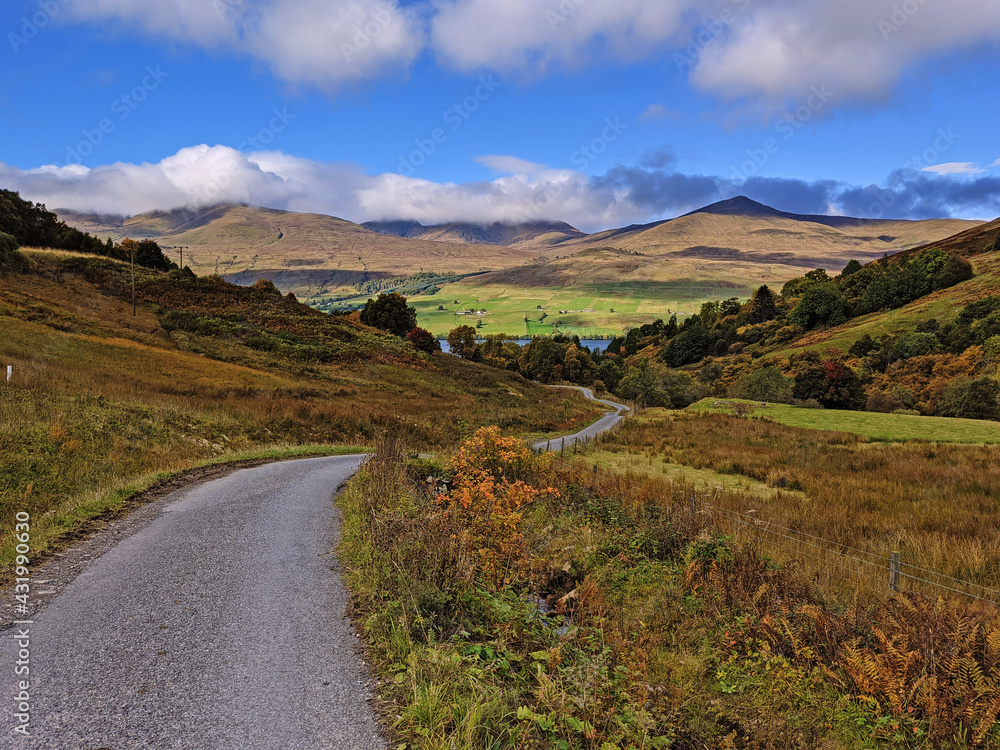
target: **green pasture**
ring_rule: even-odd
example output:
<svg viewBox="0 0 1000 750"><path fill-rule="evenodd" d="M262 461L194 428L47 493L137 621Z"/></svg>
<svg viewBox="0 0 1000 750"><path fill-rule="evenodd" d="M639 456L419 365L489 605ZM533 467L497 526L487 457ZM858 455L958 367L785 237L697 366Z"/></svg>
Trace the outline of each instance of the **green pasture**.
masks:
<svg viewBox="0 0 1000 750"><path fill-rule="evenodd" d="M989 421L897 414L800 408L787 405L770 404L755 409L752 416L761 416L791 427L852 433L880 442L903 442L917 440L942 443L1000 444L1000 423ZM708 398L690 406L690 410L728 412L732 410L724 406L716 407L717 403L736 403L740 400Z"/></svg>

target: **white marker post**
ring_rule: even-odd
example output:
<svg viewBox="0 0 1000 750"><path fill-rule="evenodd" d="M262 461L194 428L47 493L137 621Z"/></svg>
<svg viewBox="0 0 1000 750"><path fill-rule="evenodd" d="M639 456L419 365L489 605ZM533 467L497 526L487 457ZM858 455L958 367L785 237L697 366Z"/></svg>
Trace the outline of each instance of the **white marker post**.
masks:
<svg viewBox="0 0 1000 750"><path fill-rule="evenodd" d="M12 378L12 367L11 365L7 365L6 370L6 380L9 384Z"/></svg>

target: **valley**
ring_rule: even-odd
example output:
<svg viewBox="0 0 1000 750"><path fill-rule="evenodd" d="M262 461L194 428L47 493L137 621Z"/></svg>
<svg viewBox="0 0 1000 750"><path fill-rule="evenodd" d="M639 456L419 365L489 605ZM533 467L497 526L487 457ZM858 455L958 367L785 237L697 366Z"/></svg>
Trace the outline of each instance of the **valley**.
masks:
<svg viewBox="0 0 1000 750"><path fill-rule="evenodd" d="M370 222L363 226L331 217L225 205L204 209L149 213L127 218L60 212L60 216L75 227L117 241L125 237L156 239L176 263L182 258L198 275L217 273L233 283L249 285L264 277L307 303L324 310L356 309L372 295L359 290L374 281L391 291L396 280L405 288L414 274L436 277L431 294L408 294L417 309L421 326L442 337L455 326L464 311L485 310L472 324L482 323L483 334L609 336L672 314L693 315L705 301L735 297L745 300L761 284L777 286L818 266L838 273L851 259L867 262L974 228L978 223L958 220L886 221L794 215L737 197L669 221L587 235L561 223L483 226L463 224L428 227L411 222ZM450 273L462 278L448 283Z"/></svg>

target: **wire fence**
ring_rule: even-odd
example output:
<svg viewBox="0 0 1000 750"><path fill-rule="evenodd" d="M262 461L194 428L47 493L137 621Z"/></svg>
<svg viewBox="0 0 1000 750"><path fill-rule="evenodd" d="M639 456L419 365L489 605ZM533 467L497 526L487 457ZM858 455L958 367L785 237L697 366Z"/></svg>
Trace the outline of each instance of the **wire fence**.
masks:
<svg viewBox="0 0 1000 750"><path fill-rule="evenodd" d="M675 506L687 506L705 525L731 536L736 543L749 543L770 559L783 562L795 561L816 587L827 596L836 600L856 598L861 592L884 598L903 591L931 597L955 595L995 606L1000 605L1000 590L908 563L899 551L873 552L777 524L765 518L756 510L745 512L713 503L712 493L699 493L686 487L681 497L676 494L669 501ZM568 442L550 441L558 457L555 463L565 469L579 469L567 461L566 453L575 454L592 446L595 441L581 439ZM621 475L608 473L592 466L593 481L631 489L636 499L648 493L648 488L639 486Z"/></svg>

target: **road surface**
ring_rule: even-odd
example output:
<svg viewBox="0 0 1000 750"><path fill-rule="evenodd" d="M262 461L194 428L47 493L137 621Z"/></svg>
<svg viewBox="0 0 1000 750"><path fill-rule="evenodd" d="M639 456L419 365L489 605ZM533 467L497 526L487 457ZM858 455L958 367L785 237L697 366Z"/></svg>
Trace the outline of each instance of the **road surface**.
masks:
<svg viewBox="0 0 1000 750"><path fill-rule="evenodd" d="M590 389L576 386L556 386L580 391L586 398L608 406L614 411L608 411L606 415L583 430L572 435L537 442L533 444L533 448L538 451L560 451L563 447L567 449L571 448L578 442L589 440L610 429L624 419L625 412L631 411L627 406L610 401L596 398Z"/></svg>
<svg viewBox="0 0 1000 750"><path fill-rule="evenodd" d="M162 510L148 525L104 553L35 616L30 627L30 738L14 734L15 680L19 625L0 634L0 748L44 748L48 750L159 748L259 750L384 749L374 712L366 700L372 690L363 668L360 643L346 614L348 599L333 551L339 536L339 515L332 503L337 488L359 468L362 456L341 456L270 464L183 489L162 500Z"/></svg>

